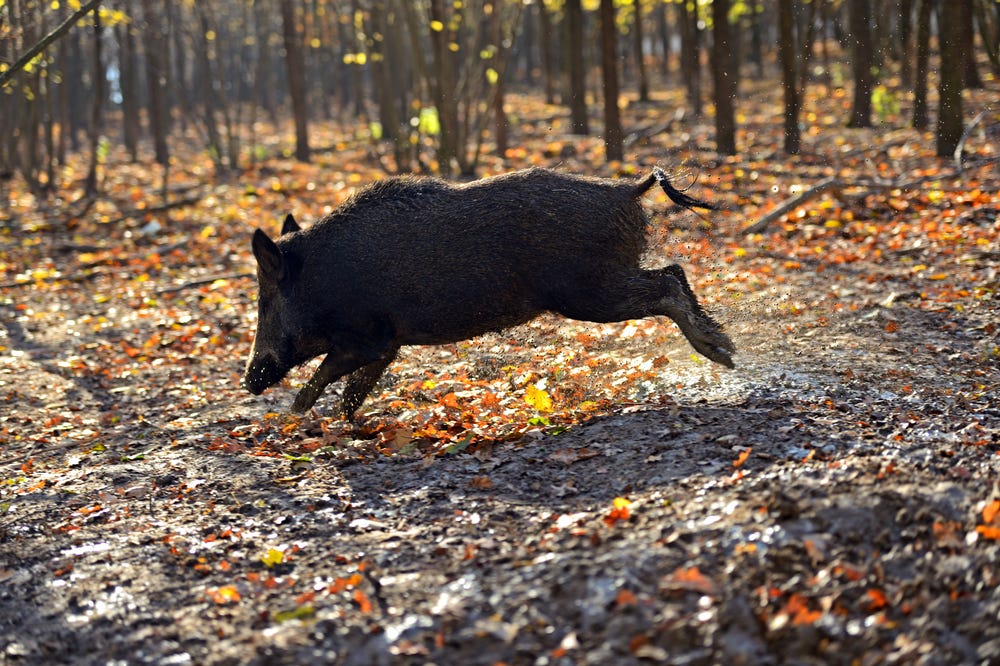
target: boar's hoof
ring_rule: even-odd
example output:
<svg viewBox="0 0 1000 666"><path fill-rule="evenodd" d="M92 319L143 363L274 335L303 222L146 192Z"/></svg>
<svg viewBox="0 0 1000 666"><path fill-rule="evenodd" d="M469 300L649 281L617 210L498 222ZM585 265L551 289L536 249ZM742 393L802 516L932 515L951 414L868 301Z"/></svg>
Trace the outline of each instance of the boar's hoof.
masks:
<svg viewBox="0 0 1000 666"><path fill-rule="evenodd" d="M732 353L736 352L735 346L729 337L714 320L702 314L702 317L691 317L691 329L682 329L694 349L707 358L728 368L733 369L735 365L732 359Z"/></svg>
<svg viewBox="0 0 1000 666"><path fill-rule="evenodd" d="M307 384L300 390L295 399L291 408L292 413L302 414L309 410L315 403L321 394L322 389L317 390L315 387Z"/></svg>

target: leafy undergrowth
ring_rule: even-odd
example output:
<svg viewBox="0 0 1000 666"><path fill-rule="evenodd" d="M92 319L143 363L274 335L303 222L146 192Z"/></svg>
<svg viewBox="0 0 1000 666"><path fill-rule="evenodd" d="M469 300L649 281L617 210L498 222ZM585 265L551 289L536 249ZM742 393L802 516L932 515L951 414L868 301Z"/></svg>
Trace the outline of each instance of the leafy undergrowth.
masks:
<svg viewBox="0 0 1000 666"><path fill-rule="evenodd" d="M499 663L625 663L634 660L761 664L809 658L843 663L969 663L1000 658L996 561L1000 555L998 278L1000 230L995 111L969 139L962 169L932 156L932 136L905 129L842 130L845 98L813 100L803 156L782 158L771 105L741 119L742 157L717 161L709 152L711 121L679 120L669 133L630 143L628 163L605 165L600 139L566 136L564 110L517 96L517 148L485 161L483 175L533 165L612 177L638 175L657 162L728 211L703 218L672 210L662 193L650 194L652 266L680 262L709 310L727 326L739 349L736 372L697 359L669 321L647 320L598 325L545 317L522 327L450 346L406 349L365 405L357 427L336 417L337 396L326 395L305 418L285 412L313 364L258 398L237 386L256 321L249 233L257 225L273 233L285 213L315 220L383 171L373 147L341 127L316 126L314 143L335 147L306 165L278 158L224 178L198 153L178 155L167 207L154 190L159 173L109 157L104 197L87 205L72 188L38 201L10 181L0 231L0 438L4 450L0 493L0 642L6 660L194 662ZM749 236L742 232L778 205L832 175L844 181ZM631 127L656 126L670 97L627 109ZM986 92L968 98L975 113L989 101Z"/></svg>

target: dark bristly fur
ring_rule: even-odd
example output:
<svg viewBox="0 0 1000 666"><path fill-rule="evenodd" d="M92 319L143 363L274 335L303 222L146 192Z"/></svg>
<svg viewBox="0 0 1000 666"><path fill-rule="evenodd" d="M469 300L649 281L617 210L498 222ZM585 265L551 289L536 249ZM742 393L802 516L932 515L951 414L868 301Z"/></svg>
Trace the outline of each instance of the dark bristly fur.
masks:
<svg viewBox="0 0 1000 666"><path fill-rule="evenodd" d="M661 170L656 168L641 182L571 176L544 169L528 169L457 186L432 178L391 178L371 184L325 218L303 231L289 215L276 242L258 229L253 239L260 288L258 328L243 383L255 395L282 379L290 369L324 353L326 358L295 399L293 411L303 412L312 406L328 384L347 375L342 410L350 418L403 345L450 343L521 324L548 310L579 320L605 322L664 315L674 320L698 353L731 368L734 346L718 324L702 311L679 265L651 271L640 268L648 220L637 199L657 182L674 202L684 207L713 208L675 189Z"/></svg>

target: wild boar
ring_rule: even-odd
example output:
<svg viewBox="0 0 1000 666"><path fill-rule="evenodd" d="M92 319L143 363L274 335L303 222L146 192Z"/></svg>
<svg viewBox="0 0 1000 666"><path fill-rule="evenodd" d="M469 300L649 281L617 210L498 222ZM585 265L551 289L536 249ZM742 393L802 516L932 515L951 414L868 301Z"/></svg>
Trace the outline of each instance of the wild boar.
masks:
<svg viewBox="0 0 1000 666"><path fill-rule="evenodd" d="M735 347L720 325L703 311L678 264L653 270L639 266L647 244L647 217L637 199L658 182L674 203L687 208L713 208L675 189L659 167L639 181L573 176L535 167L459 185L432 178L394 177L367 186L325 218L303 230L289 214L276 242L258 228L252 240L259 285L257 330L242 384L257 395L281 380L293 368L325 353L325 359L297 396L291 410L301 413L312 407L327 385L347 375L341 410L350 419L402 346L452 343L527 322L545 311L581 321L610 322L664 315L674 320L695 350L715 362L731 368Z"/></svg>

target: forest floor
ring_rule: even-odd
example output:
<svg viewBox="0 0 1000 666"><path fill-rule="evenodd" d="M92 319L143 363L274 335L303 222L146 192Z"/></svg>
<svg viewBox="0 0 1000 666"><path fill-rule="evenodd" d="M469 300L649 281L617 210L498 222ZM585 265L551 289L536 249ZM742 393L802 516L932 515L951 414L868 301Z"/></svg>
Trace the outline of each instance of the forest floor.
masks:
<svg viewBox="0 0 1000 666"><path fill-rule="evenodd" d="M726 325L739 350L735 371L696 358L668 319L594 325L551 317L459 345L406 349L353 426L335 417L337 396L325 396L305 418L286 414L306 370L257 398L238 387L255 320L249 232L257 224L273 232L286 211L313 220L380 171L369 145L338 128L319 128L337 149L305 166L280 158L228 178L216 177L204 158L187 159L171 181L191 203L157 212L156 175L148 165L109 164L103 197L84 210L71 190L43 202L7 183L0 238L0 664L392 664L984 664L1000 662L1000 281L1000 217L995 110L970 137L963 171L931 155L933 139L893 117L874 130L843 130L844 98L818 96L802 156L781 157L774 111L741 120L742 157L721 161L710 152L711 120L678 119L668 132L630 144L628 165L604 165L599 139L561 135L562 109L515 97L517 150L484 162L484 174L537 163L576 173L629 176L657 163L697 178L691 192L732 209L703 218L671 210L662 194L645 198L654 223L649 263L681 262L711 313ZM742 231L778 205L831 175L847 183L809 199L755 235ZM633 127L656 125L671 99L625 113ZM996 93L970 97L974 113Z"/></svg>

